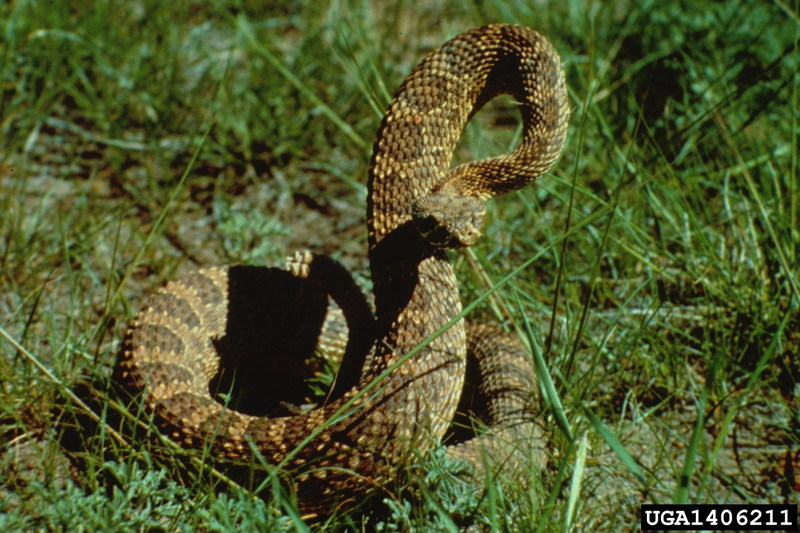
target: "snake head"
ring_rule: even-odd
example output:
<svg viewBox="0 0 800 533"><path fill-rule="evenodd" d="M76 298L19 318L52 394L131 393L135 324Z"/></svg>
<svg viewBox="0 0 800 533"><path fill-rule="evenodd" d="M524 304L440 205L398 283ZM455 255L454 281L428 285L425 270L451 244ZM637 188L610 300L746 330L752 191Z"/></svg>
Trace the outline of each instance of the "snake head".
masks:
<svg viewBox="0 0 800 533"><path fill-rule="evenodd" d="M413 221L420 234L432 245L442 248L456 248L470 246L480 237L483 229L486 212L485 201L475 197L458 194L435 192L414 201L412 208Z"/></svg>

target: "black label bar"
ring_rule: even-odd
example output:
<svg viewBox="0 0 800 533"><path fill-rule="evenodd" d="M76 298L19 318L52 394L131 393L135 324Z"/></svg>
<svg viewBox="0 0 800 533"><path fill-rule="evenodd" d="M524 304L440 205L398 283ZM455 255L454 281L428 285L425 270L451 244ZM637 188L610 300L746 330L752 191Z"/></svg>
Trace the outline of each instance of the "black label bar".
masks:
<svg viewBox="0 0 800 533"><path fill-rule="evenodd" d="M733 530L744 531L751 530L798 531L798 505L794 504L642 504L640 510L641 530L711 530L724 531Z"/></svg>

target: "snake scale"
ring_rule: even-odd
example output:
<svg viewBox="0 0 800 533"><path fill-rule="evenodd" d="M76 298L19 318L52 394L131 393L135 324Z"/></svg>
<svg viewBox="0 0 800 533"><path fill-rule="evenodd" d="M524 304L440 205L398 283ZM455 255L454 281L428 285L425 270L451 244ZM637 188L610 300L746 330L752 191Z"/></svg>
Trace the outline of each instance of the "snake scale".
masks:
<svg viewBox="0 0 800 533"><path fill-rule="evenodd" d="M289 472L301 510L319 514L354 501L390 480L397 470L440 441L456 411L464 379L468 339L479 360L490 433L451 448L452 454L470 460L478 471L483 468L482 449L502 450L511 427L526 440L527 407L534 389L530 364L514 342L478 325L468 332L463 320L453 320L462 311L454 274L446 249L471 245L481 234L487 199L525 186L549 169L562 150L570 113L563 71L558 55L546 39L532 30L515 25L495 24L467 31L430 53L405 80L391 102L377 134L368 177L368 247L374 298L374 318L360 326L363 368L344 391L306 413L282 416L258 416L235 410L215 398L208 384L220 367L220 353L259 345L259 340L236 340L234 316L259 321L261 311L249 310L247 301L273 298L248 295L252 272L228 267L207 268L168 285L148 300L127 331L115 371L115 379L135 396L162 431L184 447L207 448L222 462L243 465L258 482L274 464ZM474 113L497 94L509 94L518 102L523 124L522 140L511 153L450 168L451 159L463 128ZM301 343L309 343L298 317L279 309L274 313ZM262 308L303 305L293 295L286 302L277 296ZM272 283L279 287L291 285L291 274ZM234 291L248 296L235 304ZM360 312L344 311L350 322ZM330 292L340 284L333 282L321 293Z"/></svg>

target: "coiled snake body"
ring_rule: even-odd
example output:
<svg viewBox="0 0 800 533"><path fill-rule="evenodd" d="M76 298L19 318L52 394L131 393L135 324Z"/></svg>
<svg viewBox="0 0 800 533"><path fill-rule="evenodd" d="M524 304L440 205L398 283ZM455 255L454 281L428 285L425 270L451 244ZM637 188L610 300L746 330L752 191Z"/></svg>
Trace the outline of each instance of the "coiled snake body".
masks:
<svg viewBox="0 0 800 533"><path fill-rule="evenodd" d="M464 379L467 337L463 320L454 320L461 310L455 277L444 248L470 245L480 235L487 199L526 185L547 170L556 159L564 143L569 113L564 77L558 55L544 38L525 27L492 24L457 36L424 59L395 94L379 130L369 171L368 239L376 318L360 328L368 340L360 347L365 364L355 384L328 403L303 414L277 417L256 416L233 410L210 394L209 382L219 370L221 353L259 342L235 340L233 315L247 315L233 300L244 279L231 268L210 268L170 284L152 297L133 322L123 344L115 376L129 391L141 396L143 405L167 434L186 447L207 447L222 460L246 464L252 470L269 470L264 464L279 465L292 472L302 510L324 512L387 481L398 467L441 440L455 412ZM498 342L479 326L471 336L486 377L491 424L499 429L453 449L454 454L471 460L480 469L480 446L500 447L500 435L515 416L510 390L531 394L529 362L506 364L494 349ZM519 103L524 126L522 143L512 153L448 168L463 126L482 105L501 92L511 94ZM513 423L528 422L517 416Z"/></svg>

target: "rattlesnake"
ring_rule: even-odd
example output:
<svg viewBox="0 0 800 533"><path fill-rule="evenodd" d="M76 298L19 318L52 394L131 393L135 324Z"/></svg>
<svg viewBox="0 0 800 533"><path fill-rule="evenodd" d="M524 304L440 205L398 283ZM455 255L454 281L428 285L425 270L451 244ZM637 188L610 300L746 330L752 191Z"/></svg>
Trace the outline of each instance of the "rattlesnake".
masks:
<svg viewBox="0 0 800 533"><path fill-rule="evenodd" d="M249 415L224 404L209 393L209 380L217 373L221 357L248 347L263 351L255 338L236 339L238 319L252 322L244 337L253 337L268 319L283 321L278 330L289 328L299 344L314 344L318 329L302 330L305 306L314 307L340 284L330 282L320 291L289 273L252 267L208 268L170 284L150 299L128 328L114 377L136 395L161 430L182 445L208 449L223 462L241 464L258 483L274 464L291 473L301 510L320 513L351 501L391 479L398 466L408 463L440 440L454 415L464 379L467 336L463 320L455 320L462 308L446 249L470 245L480 236L488 198L523 187L548 170L561 151L570 114L563 72L557 53L543 36L521 26L496 24L465 32L433 52L410 74L392 100L377 136L369 172L368 241L374 299L374 319L359 327L363 335L353 349L366 362L354 385L323 405L301 414L274 417ZM481 449L502 450L513 426L524 441L529 416L522 406L533 391L531 364L520 356L508 363L508 353L520 353L513 340L492 338L484 327L475 327L470 341L479 355L490 403L488 421L497 427L485 436L453 447L452 454L470 460L479 471L483 466ZM464 124L489 100L503 92L518 100L524 126L521 144L509 154L448 168ZM358 301L348 318L369 313ZM287 295L265 296L267 286ZM270 317L252 316L272 312Z"/></svg>

